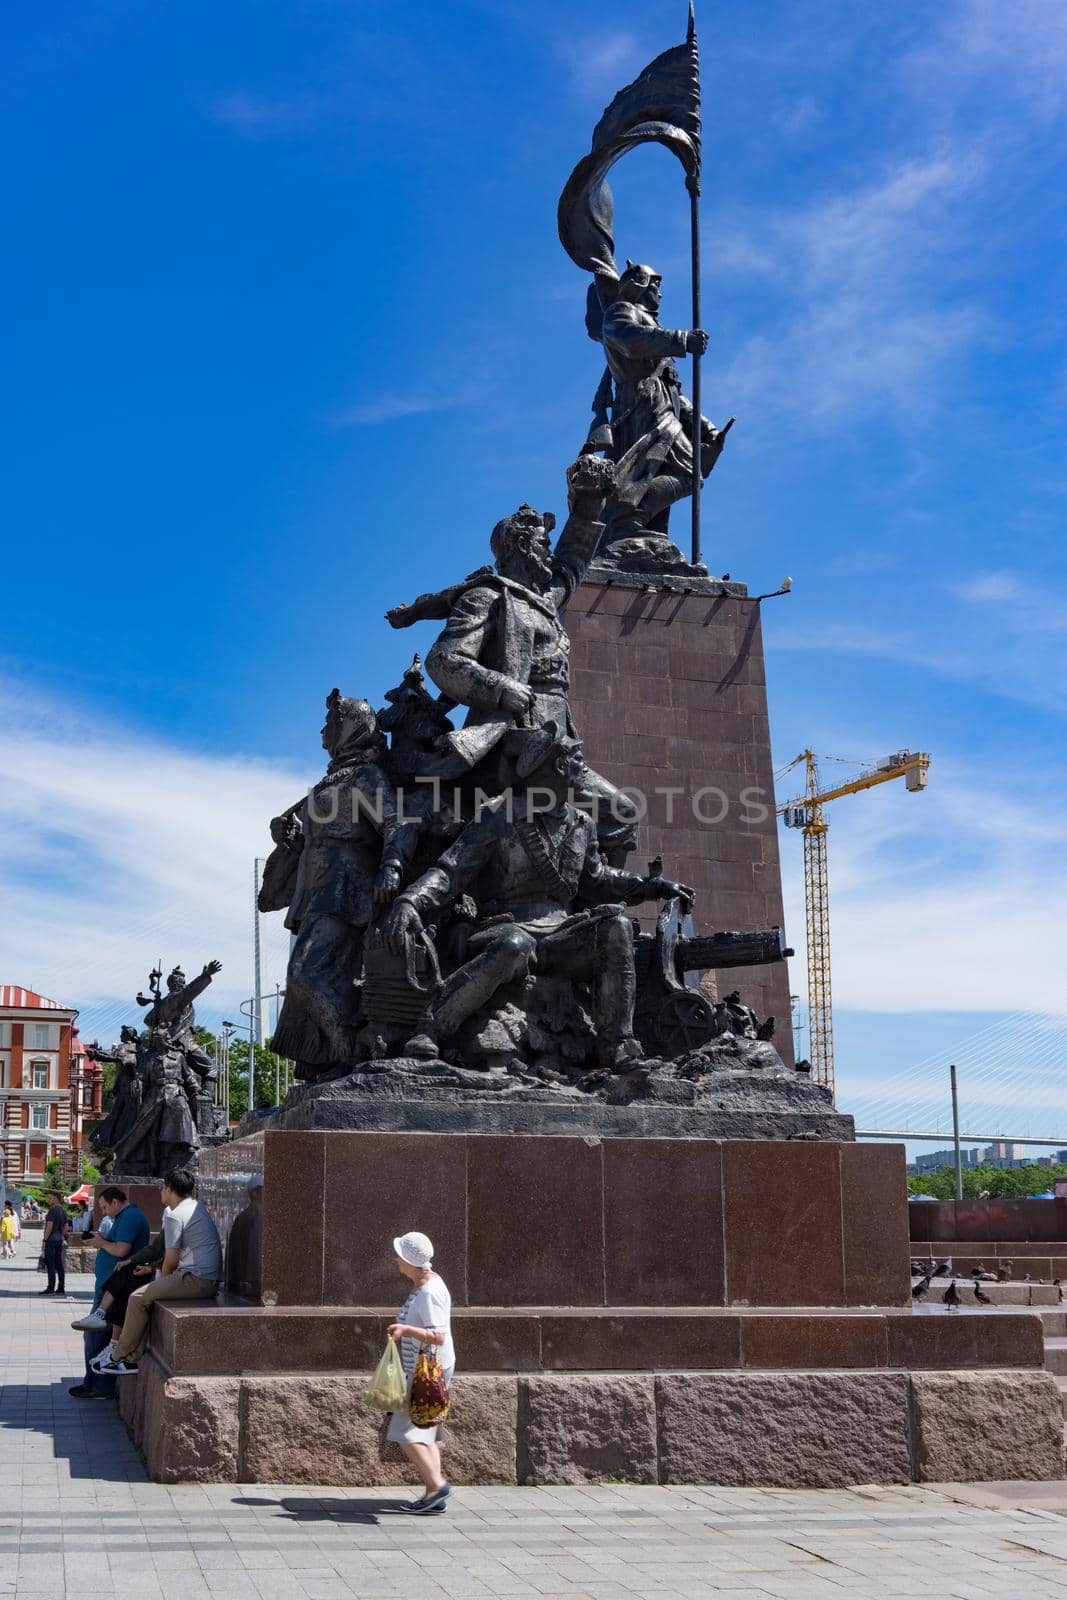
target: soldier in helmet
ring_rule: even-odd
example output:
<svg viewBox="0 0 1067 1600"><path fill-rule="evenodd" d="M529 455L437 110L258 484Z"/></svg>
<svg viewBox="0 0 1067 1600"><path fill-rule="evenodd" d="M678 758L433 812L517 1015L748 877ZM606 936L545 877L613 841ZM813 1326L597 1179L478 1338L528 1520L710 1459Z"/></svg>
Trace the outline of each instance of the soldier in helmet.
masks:
<svg viewBox="0 0 1067 1600"><path fill-rule="evenodd" d="M702 329L672 330L660 327L661 276L649 266L628 262L619 280L598 279L601 298L606 301L598 327L594 318L589 331L602 341L608 366L594 402L595 422L584 449L603 450L616 468L617 490L605 513L604 551L618 541L651 533L666 537L670 505L692 492L692 406L682 392L674 357L692 353L704 354L709 337ZM721 451L726 432L701 417L701 475L706 478Z"/></svg>

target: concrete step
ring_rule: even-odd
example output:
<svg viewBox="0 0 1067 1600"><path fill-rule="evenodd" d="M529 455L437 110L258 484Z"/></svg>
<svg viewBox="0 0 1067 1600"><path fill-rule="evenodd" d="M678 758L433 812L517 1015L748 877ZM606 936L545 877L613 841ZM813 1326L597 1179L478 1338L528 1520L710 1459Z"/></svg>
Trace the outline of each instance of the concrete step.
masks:
<svg viewBox="0 0 1067 1600"><path fill-rule="evenodd" d="M1058 1377L1067 1377L1067 1337L1056 1336L1045 1339L1045 1362L1046 1370Z"/></svg>
<svg viewBox="0 0 1067 1600"><path fill-rule="evenodd" d="M1067 1311L1059 1309L1035 1308L1040 1316L1042 1321L1046 1338L1067 1336Z"/></svg>
<svg viewBox="0 0 1067 1600"><path fill-rule="evenodd" d="M1065 1420L1065 1428L1067 1428L1067 1376L1057 1376L1055 1380L1059 1389L1061 1398L1061 1403Z"/></svg>

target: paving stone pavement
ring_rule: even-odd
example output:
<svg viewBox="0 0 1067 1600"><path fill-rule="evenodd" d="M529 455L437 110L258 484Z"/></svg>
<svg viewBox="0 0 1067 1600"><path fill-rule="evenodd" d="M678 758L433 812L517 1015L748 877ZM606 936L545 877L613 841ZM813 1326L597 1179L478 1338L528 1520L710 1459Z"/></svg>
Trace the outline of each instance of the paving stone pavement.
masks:
<svg viewBox="0 0 1067 1600"><path fill-rule="evenodd" d="M842 1596L1067 1599L1067 1485L1018 1484L795 1491L691 1487L502 1488L457 1490L449 1514L420 1520L400 1509L412 1492L386 1487L322 1488L252 1485L163 1486L150 1483L110 1401L78 1402L66 1394L80 1369L80 1338L68 1325L89 1297L89 1279L71 1279L68 1300L39 1299L31 1240L24 1237L17 1260L0 1268L0 1592L19 1600L236 1600L242 1596L281 1600L377 1600L473 1600L477 1597L558 1597L562 1600L672 1600Z"/></svg>

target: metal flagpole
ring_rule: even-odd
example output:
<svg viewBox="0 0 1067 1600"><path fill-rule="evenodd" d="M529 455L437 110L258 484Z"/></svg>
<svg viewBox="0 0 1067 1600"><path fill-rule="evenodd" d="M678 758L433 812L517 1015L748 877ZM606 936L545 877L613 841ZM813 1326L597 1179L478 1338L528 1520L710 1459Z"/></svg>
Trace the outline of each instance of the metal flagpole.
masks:
<svg viewBox="0 0 1067 1600"><path fill-rule="evenodd" d="M692 561L696 565L701 559L701 353L695 349L692 353L692 453L691 529ZM699 200L700 196L700 170L685 179L690 197L691 233L692 327L698 330L701 326L701 262ZM691 43L695 57L697 51L694 5L690 0L687 40Z"/></svg>

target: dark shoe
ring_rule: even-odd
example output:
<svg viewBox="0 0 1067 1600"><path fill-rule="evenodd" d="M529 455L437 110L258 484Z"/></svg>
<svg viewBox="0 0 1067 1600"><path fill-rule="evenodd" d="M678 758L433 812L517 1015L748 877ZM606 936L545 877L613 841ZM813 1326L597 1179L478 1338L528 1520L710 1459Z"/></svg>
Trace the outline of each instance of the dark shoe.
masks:
<svg viewBox="0 0 1067 1600"><path fill-rule="evenodd" d="M451 1485L447 1482L438 1490L411 1506L411 1510L416 1514L424 1514L430 1512L443 1511L452 1492Z"/></svg>
<svg viewBox="0 0 1067 1600"><path fill-rule="evenodd" d="M77 1399L87 1399L92 1400L107 1398L83 1385L77 1385L68 1389L68 1394Z"/></svg>
<svg viewBox="0 0 1067 1600"><path fill-rule="evenodd" d="M38 1292L39 1297L49 1295L54 1295L57 1291L50 1289L46 1288Z"/></svg>

